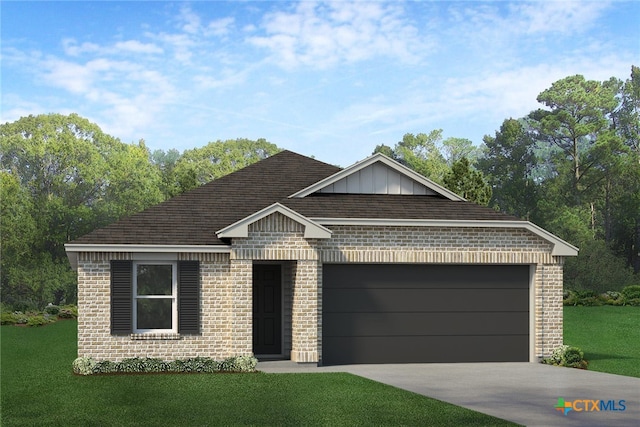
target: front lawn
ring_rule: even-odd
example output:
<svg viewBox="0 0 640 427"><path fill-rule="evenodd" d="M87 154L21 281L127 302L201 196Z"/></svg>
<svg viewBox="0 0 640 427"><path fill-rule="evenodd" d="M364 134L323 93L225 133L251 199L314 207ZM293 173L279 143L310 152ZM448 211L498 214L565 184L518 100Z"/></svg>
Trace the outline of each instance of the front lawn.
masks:
<svg viewBox="0 0 640 427"><path fill-rule="evenodd" d="M38 328L1 326L1 401L3 426L36 425L68 426L187 425L481 425L515 425L502 420L352 375L339 373L313 374L159 374L145 375L73 376L70 366L76 355L76 321L69 320Z"/></svg>
<svg viewBox="0 0 640 427"><path fill-rule="evenodd" d="M636 377L640 377L640 307L624 306L564 306L564 343L581 348L584 352L585 359L589 361L588 369L598 371Z"/></svg>

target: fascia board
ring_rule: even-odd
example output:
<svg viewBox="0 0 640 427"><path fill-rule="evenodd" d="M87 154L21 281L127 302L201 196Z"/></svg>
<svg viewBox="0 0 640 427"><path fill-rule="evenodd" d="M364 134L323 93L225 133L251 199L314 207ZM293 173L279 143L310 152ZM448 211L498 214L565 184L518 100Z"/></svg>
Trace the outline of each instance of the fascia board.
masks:
<svg viewBox="0 0 640 427"><path fill-rule="evenodd" d="M381 153L377 153L346 168L316 183L289 196L289 198L303 198L350 175L371 165L377 162L381 162L399 173L412 179L450 200L459 201L466 201L465 199L436 183L428 179L416 172Z"/></svg>
<svg viewBox="0 0 640 427"><path fill-rule="evenodd" d="M516 228L525 229L553 244L552 256L577 256L579 249L544 229L528 221L510 221L488 220L440 220L418 219L384 219L362 218L310 218L315 222L326 226L337 225L382 226L411 226L434 227L465 227L486 228Z"/></svg>
<svg viewBox="0 0 640 427"><path fill-rule="evenodd" d="M119 252L142 253L189 253L193 252L204 253L231 253L231 247L227 245L138 245L116 244L75 244L69 243L64 245L67 256L73 269L77 271L78 263L78 253L83 252Z"/></svg>
<svg viewBox="0 0 640 427"><path fill-rule="evenodd" d="M65 244L65 249L67 253L88 252L131 252L138 253L142 252L155 253L173 252L178 253L196 252L203 253L231 253L231 247L227 245L142 245L120 244Z"/></svg>
<svg viewBox="0 0 640 427"><path fill-rule="evenodd" d="M236 222L216 232L216 235L220 238L244 238L248 237L248 226L253 223L265 217L277 212L301 224L305 227L304 238L314 238L319 239L330 238L332 233L330 230L285 206L279 203L275 203Z"/></svg>

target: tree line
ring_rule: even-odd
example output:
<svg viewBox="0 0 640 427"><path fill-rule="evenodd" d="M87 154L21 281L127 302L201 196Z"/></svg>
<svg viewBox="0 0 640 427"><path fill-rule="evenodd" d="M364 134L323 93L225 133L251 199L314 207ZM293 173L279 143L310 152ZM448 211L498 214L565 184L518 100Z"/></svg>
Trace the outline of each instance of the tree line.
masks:
<svg viewBox="0 0 640 427"><path fill-rule="evenodd" d="M630 78L623 81L615 78L600 83L577 75L558 80L536 97L542 107L524 117L506 119L493 136L487 135L479 145L462 138L442 138L443 130L406 135L392 146L380 145L374 148L471 201L532 221L580 248L580 256L565 260L565 286L570 289L615 290L640 282L640 68L632 65ZM65 242L274 154L281 149L264 139L216 141L192 150L149 150L143 140L129 145L103 132L97 125L77 115L51 114L25 117L0 126L0 180L1 296L3 305L22 310L76 301L76 279L64 252Z"/></svg>

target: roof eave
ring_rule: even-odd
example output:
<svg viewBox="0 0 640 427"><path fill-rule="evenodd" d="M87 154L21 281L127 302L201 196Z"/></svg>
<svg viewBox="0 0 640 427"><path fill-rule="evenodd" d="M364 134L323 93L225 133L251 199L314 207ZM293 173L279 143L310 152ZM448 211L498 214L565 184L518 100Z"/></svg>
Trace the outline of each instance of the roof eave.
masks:
<svg viewBox="0 0 640 427"><path fill-rule="evenodd" d="M434 227L454 227L493 228L516 228L525 229L551 243L553 247L551 254L553 256L578 256L579 249L544 229L528 221L506 220L457 220L435 219L387 219L365 218L323 218L315 217L310 219L317 223L328 226L333 225L388 226L411 226Z"/></svg>
<svg viewBox="0 0 640 427"><path fill-rule="evenodd" d="M231 246L225 245L163 245L141 244L94 244L72 243L66 243L64 247L73 270L77 270L78 264L78 253L83 252L116 252L139 253L231 253Z"/></svg>

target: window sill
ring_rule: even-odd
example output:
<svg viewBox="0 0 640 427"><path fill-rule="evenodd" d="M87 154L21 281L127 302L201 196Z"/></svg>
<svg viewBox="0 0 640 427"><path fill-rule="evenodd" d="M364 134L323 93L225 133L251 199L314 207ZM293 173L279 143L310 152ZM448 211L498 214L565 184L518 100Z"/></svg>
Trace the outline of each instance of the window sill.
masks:
<svg viewBox="0 0 640 427"><path fill-rule="evenodd" d="M181 340L181 335L177 333L134 333L130 335L131 340Z"/></svg>

